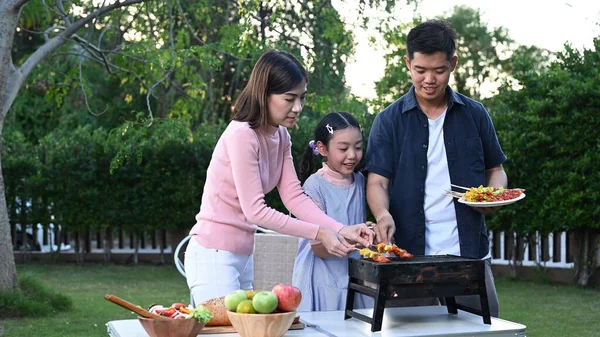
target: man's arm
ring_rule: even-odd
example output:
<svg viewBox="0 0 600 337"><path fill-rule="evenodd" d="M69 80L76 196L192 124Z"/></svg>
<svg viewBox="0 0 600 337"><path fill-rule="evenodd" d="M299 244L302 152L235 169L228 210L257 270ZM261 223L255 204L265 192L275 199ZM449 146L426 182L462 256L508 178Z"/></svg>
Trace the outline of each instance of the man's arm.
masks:
<svg viewBox="0 0 600 337"><path fill-rule="evenodd" d="M375 173L369 171L367 182L367 201L371 211L375 217L377 223L374 227L377 242L391 243L395 232L395 223L389 211L389 194L388 190L389 184L389 179Z"/></svg>
<svg viewBox="0 0 600 337"><path fill-rule="evenodd" d="M490 186L498 188L501 187L506 188L508 185L508 179L502 165L498 165L489 169L485 171L486 179L486 186Z"/></svg>

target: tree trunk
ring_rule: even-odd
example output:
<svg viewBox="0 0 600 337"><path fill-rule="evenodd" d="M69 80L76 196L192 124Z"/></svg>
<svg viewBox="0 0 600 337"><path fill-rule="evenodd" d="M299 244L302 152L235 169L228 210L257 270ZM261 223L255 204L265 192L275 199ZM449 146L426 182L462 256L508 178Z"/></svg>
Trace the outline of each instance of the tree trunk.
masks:
<svg viewBox="0 0 600 337"><path fill-rule="evenodd" d="M18 20L18 12L8 7L8 5L3 0L0 4L0 290L10 290L18 288L17 276L13 250L10 226L8 216L4 183L1 166L2 138L5 115L2 108L4 103L8 79L12 71L12 66L11 53L15 30Z"/></svg>
<svg viewBox="0 0 600 337"><path fill-rule="evenodd" d="M0 159L0 290L13 290L18 288L16 268L14 258L10 226L7 211L6 201L2 171L1 158ZM0 153L2 150L2 128L0 125ZM26 230L22 225L22 231Z"/></svg>
<svg viewBox="0 0 600 337"><path fill-rule="evenodd" d="M600 232L598 229L585 228L574 231L574 240L573 251L575 266L575 280L578 285L585 287L589 286L589 283L597 267L597 257L598 243L600 239Z"/></svg>
<svg viewBox="0 0 600 337"><path fill-rule="evenodd" d="M134 234L134 248L133 263L134 265L138 265L139 261L139 249L141 242L140 236L136 231Z"/></svg>
<svg viewBox="0 0 600 337"><path fill-rule="evenodd" d="M111 260L111 252L113 245L113 226L109 225L106 229L102 231L104 240L104 261L106 262L110 262Z"/></svg>
<svg viewBox="0 0 600 337"><path fill-rule="evenodd" d="M66 27L61 33L49 40L28 57L18 70L13 63L11 54L20 11L28 0L0 0L0 165L1 161L2 135L4 119L25 80L34 67L44 58L53 52L67 41L76 31L103 15L118 8L130 6L147 0L128 0L107 5L93 12ZM8 219L4 182L0 166L0 290L13 289L18 287L9 220Z"/></svg>
<svg viewBox="0 0 600 337"><path fill-rule="evenodd" d="M515 279L518 275L517 271L518 261L517 257L518 251L518 237L516 233L512 231L512 238L511 236L512 241L511 250L510 270L511 278Z"/></svg>
<svg viewBox="0 0 600 337"><path fill-rule="evenodd" d="M52 252L53 256L52 260L55 261L53 262L59 261L61 250L61 246L63 242L63 237L62 226L55 224L54 223L52 228L48 227L50 231L55 233L54 237L52 238L54 239L49 242L50 247L52 247L55 243L58 249L54 252Z"/></svg>

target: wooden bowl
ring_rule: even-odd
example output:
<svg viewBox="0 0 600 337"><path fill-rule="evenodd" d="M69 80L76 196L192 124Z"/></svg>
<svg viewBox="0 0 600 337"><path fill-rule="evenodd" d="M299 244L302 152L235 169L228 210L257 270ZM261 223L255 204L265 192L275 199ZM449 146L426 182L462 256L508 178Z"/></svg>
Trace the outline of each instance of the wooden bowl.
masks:
<svg viewBox="0 0 600 337"><path fill-rule="evenodd" d="M204 324L199 322L196 318L180 319L151 319L138 316L138 320L144 329L150 337L196 337L200 331L204 328Z"/></svg>
<svg viewBox="0 0 600 337"><path fill-rule="evenodd" d="M281 337L286 333L292 324L296 316L296 312L275 313L269 314L253 314L237 313L229 311L227 313L232 324L236 331L243 337Z"/></svg>

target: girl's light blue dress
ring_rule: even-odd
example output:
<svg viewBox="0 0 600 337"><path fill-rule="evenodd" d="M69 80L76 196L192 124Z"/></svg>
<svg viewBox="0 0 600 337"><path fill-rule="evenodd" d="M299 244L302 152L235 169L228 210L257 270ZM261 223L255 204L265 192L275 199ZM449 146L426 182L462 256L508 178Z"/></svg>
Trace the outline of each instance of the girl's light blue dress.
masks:
<svg viewBox="0 0 600 337"><path fill-rule="evenodd" d="M345 310L348 281L348 258L339 258L335 257L323 259L315 256L311 248L311 240L305 239L300 239L297 255L295 261L292 283L302 291L302 301L297 311L314 311ZM326 180L321 173L317 172L309 177L303 185L306 194L319 204L320 204L327 215L344 224L353 224L362 223L366 221L365 178L361 173L354 173L354 182L348 186L337 186ZM356 293L354 308L373 308L373 298ZM356 258L360 257L357 251L348 256ZM323 170L330 171L324 166Z"/></svg>

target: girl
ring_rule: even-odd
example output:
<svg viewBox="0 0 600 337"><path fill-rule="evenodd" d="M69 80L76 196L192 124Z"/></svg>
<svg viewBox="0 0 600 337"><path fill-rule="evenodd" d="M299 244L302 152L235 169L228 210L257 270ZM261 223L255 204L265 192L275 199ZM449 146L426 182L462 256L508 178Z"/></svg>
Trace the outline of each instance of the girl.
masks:
<svg viewBox="0 0 600 337"><path fill-rule="evenodd" d="M365 185L364 175L355 171L363 156L363 139L360 125L351 114L344 112L334 112L326 115L316 127L313 140L308 145L302 158L300 175L305 193L310 196L325 213L340 222L348 224L366 221ZM301 239L295 263L292 283L300 289L303 295L298 311L315 311L344 310L348 281L348 264L347 257L341 258L328 253L322 244L313 240ZM373 307L373 298L356 294L354 308L362 308ZM324 163L315 174L314 155L322 155ZM354 252L354 257L358 257L358 253Z"/></svg>
<svg viewBox="0 0 600 337"><path fill-rule="evenodd" d="M324 214L302 190L292 162L290 136L286 129L294 125L303 107L307 89L308 76L304 68L291 54L279 51L270 51L263 54L256 63L248 83L236 101L233 119L221 136L216 145L208 168L200 210L196 217L196 223L190 232L193 237L187 247L185 257L186 278L195 303L221 296L238 289L251 290L254 275L253 264L254 235L258 225L286 234L319 241L327 252L335 256L346 256L354 247L346 239L366 244L372 243L373 235L364 224L345 226ZM285 205L298 219L289 216L267 206L263 197L276 186Z"/></svg>

